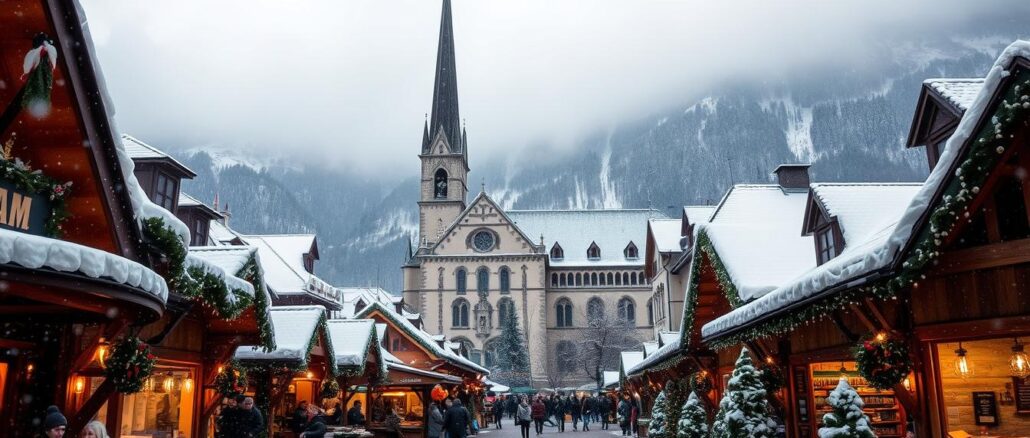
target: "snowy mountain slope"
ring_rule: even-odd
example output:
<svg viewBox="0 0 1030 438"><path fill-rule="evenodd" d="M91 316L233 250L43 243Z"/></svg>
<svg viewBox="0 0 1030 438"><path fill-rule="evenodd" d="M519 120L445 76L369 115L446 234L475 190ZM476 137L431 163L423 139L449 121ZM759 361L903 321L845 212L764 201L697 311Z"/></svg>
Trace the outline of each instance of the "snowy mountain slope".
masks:
<svg viewBox="0 0 1030 438"><path fill-rule="evenodd" d="M923 179L927 172L923 151L903 148L922 79L932 77L981 76L1003 46L1020 34L1009 36L979 35L897 44L883 51L889 59L870 68L841 72L805 72L783 81L732 82L680 107L666 108L651 115L598 130L569 152L556 153L547 144L485 164L474 163L469 185L475 190L484 179L488 192L506 208L574 208L655 207L677 216L679 205L716 202L732 183L771 181L769 173L778 163L811 162L814 181L913 181ZM185 188L201 199L211 200L217 190L222 200L231 203L234 227L247 233L317 231L322 257L315 272L337 285L379 285L397 292L400 288L399 268L417 229L417 174L398 181L362 180L343 171L281 165L282 161L266 157L256 160L216 150L214 160L204 152L192 153L184 161L201 175ZM412 128L412 160L416 160L419 129Z"/></svg>

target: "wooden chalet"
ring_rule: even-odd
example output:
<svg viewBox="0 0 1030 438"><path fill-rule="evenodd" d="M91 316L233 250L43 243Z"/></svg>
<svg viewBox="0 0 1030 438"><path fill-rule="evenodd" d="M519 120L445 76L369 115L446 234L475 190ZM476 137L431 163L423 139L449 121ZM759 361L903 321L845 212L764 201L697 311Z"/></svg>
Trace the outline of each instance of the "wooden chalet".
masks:
<svg viewBox="0 0 1030 438"><path fill-rule="evenodd" d="M1030 228L1030 180L1026 176L1030 146L1030 42L1018 41L1005 50L984 80L930 80L924 84L908 143L926 147L932 171L922 186L882 184L812 184L801 231L814 237L815 266L704 324L698 340L709 348L725 351L744 345L780 366L787 380L783 396L789 436L815 437L825 408L825 397L843 375L858 389L875 433L880 437L903 436L910 431L919 436L1024 436L1030 429L1030 369L1022 340L1030 334L1030 301L1026 298ZM876 390L856 370L854 351L865 343L906 348L913 367L889 389Z"/></svg>

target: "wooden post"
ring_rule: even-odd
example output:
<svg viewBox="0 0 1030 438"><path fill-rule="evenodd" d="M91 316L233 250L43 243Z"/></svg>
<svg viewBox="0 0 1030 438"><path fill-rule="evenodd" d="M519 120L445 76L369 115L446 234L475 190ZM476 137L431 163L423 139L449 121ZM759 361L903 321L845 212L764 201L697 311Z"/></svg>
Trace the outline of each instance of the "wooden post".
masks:
<svg viewBox="0 0 1030 438"><path fill-rule="evenodd" d="M72 431L80 431L88 423L115 391L114 384L110 380L106 379L97 387L97 389L75 414L69 417L67 430Z"/></svg>

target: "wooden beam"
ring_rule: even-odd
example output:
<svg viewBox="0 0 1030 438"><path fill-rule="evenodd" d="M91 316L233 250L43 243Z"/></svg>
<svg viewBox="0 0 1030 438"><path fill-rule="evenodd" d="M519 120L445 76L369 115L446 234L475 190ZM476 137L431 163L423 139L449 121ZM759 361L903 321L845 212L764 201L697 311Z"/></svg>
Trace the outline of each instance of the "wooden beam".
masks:
<svg viewBox="0 0 1030 438"><path fill-rule="evenodd" d="M830 319L838 329L844 336L850 342L856 342L859 338L859 336L855 334L848 328L844 322L839 310L831 313L830 315Z"/></svg>
<svg viewBox="0 0 1030 438"><path fill-rule="evenodd" d="M999 242L961 250L953 251L943 254L936 266L932 271L932 275L939 276L1019 264L1030 262L1030 238Z"/></svg>
<svg viewBox="0 0 1030 438"><path fill-rule="evenodd" d="M850 307L854 313L868 330L872 332L876 332L880 329L874 325L862 308L855 304L851 304Z"/></svg>
<svg viewBox="0 0 1030 438"><path fill-rule="evenodd" d="M84 426L96 415L99 410L115 391L114 383L107 379L104 380L93 393L74 414L68 420L68 430L73 431L81 431Z"/></svg>
<svg viewBox="0 0 1030 438"><path fill-rule="evenodd" d="M167 335L178 326L179 323L181 322L194 306L195 301L191 301L190 304L182 308L174 310L176 312L160 332L146 341L149 345L157 345L161 344Z"/></svg>
<svg viewBox="0 0 1030 438"><path fill-rule="evenodd" d="M866 306L869 312L880 325L884 329L888 331L893 331L893 326L889 323L872 298L867 297L864 300Z"/></svg>
<svg viewBox="0 0 1030 438"><path fill-rule="evenodd" d="M77 356L73 361L70 370L69 377L82 371L92 362L97 349L104 340L112 339L122 332L128 325L128 321L122 318L119 318L104 325L97 335Z"/></svg>

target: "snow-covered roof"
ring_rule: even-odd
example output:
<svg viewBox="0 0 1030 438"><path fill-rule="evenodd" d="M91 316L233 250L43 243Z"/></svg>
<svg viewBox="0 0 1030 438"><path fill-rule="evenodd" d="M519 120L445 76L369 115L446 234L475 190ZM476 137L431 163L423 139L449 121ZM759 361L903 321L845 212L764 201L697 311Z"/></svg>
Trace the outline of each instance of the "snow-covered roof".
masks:
<svg viewBox="0 0 1030 438"><path fill-rule="evenodd" d="M706 223L710 221L712 214L715 212L716 206L710 205L700 205L698 206L685 206L683 209L685 214L692 224Z"/></svg>
<svg viewBox="0 0 1030 438"><path fill-rule="evenodd" d="M313 295L334 303L339 303L339 295L336 289L304 269L303 259L302 255L309 251L314 240L314 235L246 235L242 237L245 242L258 248L259 257L264 271L264 278L267 285L278 295L301 294Z"/></svg>
<svg viewBox="0 0 1030 438"><path fill-rule="evenodd" d="M209 224L208 234L210 239L214 245L228 245L235 239L242 239L241 235L236 232L218 220L212 220Z"/></svg>
<svg viewBox="0 0 1030 438"><path fill-rule="evenodd" d="M189 247L189 254L196 257L201 258L223 269L227 272L235 274L239 272L249 261L253 257L257 257L257 248L252 246L207 246L203 247Z"/></svg>
<svg viewBox="0 0 1030 438"><path fill-rule="evenodd" d="M937 93L941 97L961 111L965 111L970 108L980 91L984 85L984 78L935 78L925 80L924 83Z"/></svg>
<svg viewBox="0 0 1030 438"><path fill-rule="evenodd" d="M356 320L331 320L327 322L327 332L332 343L336 362L338 366L361 367L365 364L369 350L375 334L375 321L370 319Z"/></svg>
<svg viewBox="0 0 1030 438"><path fill-rule="evenodd" d="M550 264L555 267L570 266L638 266L643 264L643 258L627 259L623 251L631 241L640 249L645 246L647 220L654 218L667 218L658 210L638 209L606 209L604 210L522 210L508 211L507 215L525 234L533 239L538 239L542 235L548 252L556 241L564 251L564 258L559 260L551 259ZM587 251L592 243L596 243L600 249L600 258L596 260L587 259Z"/></svg>
<svg viewBox="0 0 1030 438"><path fill-rule="evenodd" d="M681 251L680 241L683 236L680 235L682 227L681 219L651 219L647 222L656 243L657 250L664 253Z"/></svg>
<svg viewBox="0 0 1030 438"><path fill-rule="evenodd" d="M228 287L233 290L241 291L253 298L255 293L253 285L245 280L239 278L234 275L238 270L229 271L218 264L214 263L197 253L190 252L186 256L185 265L188 267L196 268L219 279ZM234 300L236 296L229 294L226 299Z"/></svg>
<svg viewBox="0 0 1030 438"><path fill-rule="evenodd" d="M677 332L667 332L663 331L658 333L659 341L660 345L664 347L670 343L679 341L681 335Z"/></svg>
<svg viewBox="0 0 1030 438"><path fill-rule="evenodd" d="M620 376L618 371L603 371L603 387L607 388L618 385L620 382Z"/></svg>
<svg viewBox="0 0 1030 438"><path fill-rule="evenodd" d="M644 352L645 358L650 356L659 349L658 342L652 341L642 343L643 348Z"/></svg>
<svg viewBox="0 0 1030 438"><path fill-rule="evenodd" d="M399 362L391 362L387 362L387 368L391 370L397 370L407 372L413 374L420 375L440 380L456 383L461 383L462 379L456 376L449 375L413 367L404 364Z"/></svg>
<svg viewBox="0 0 1030 438"><path fill-rule="evenodd" d="M308 348L321 319L325 316L325 307L316 305L307 305L305 306L277 306L270 309L271 320L275 328L274 333L276 349L270 352L263 352L259 346L241 346L236 349L235 358L243 360L295 360L307 363Z"/></svg>
<svg viewBox="0 0 1030 438"><path fill-rule="evenodd" d="M511 388L506 385L492 381L484 377L483 380L484 386L487 386L489 390L493 391L497 393L504 393L509 392Z"/></svg>
<svg viewBox="0 0 1030 438"><path fill-rule="evenodd" d="M869 236L881 230L886 226L895 223L921 187L923 183L820 183L811 185L813 196L826 210L831 217L836 217L846 243L858 243L865 242Z"/></svg>
<svg viewBox="0 0 1030 438"><path fill-rule="evenodd" d="M91 278L102 278L140 289L157 297L162 303L167 300L168 288L164 278L142 264L109 252L71 242L18 232L0 228L0 264L15 264L32 269L47 268L62 272L75 272Z"/></svg>
<svg viewBox="0 0 1030 438"><path fill-rule="evenodd" d="M785 284L776 290L749 304L736 309L714 320L702 327L702 337L710 338L801 301L837 285L851 283L868 274L888 266L915 235L916 227L936 195L952 175L954 165L963 146L968 142L988 109L991 99L1003 78L1009 75L1007 69L1016 57L1030 58L1030 41L1017 40L1004 50L984 79L984 85L963 115L956 130L947 141L939 160L923 185L914 196L896 224L891 224L874 233L862 244L848 247L837 257Z"/></svg>
<svg viewBox="0 0 1030 438"><path fill-rule="evenodd" d="M707 235L731 278L740 298L745 302L765 294L810 268L815 266L814 242L812 236L802 236L801 232L808 192L783 190L777 185L736 185L726 194L710 223L697 226Z"/></svg>
<svg viewBox="0 0 1030 438"><path fill-rule="evenodd" d="M644 360L644 353L641 351L624 351L620 353L621 365L622 370L628 372L625 374L629 376L628 371L632 369Z"/></svg>
<svg viewBox="0 0 1030 438"><path fill-rule="evenodd" d="M481 366L441 346L434 340L430 334L416 327L408 320L402 317L392 309L392 305L385 304L378 302L373 302L354 317L359 318L363 318L373 311L377 310L382 314L401 330L406 333L435 356L447 360L460 367L484 374L489 374L489 371Z"/></svg>
<svg viewBox="0 0 1030 438"><path fill-rule="evenodd" d="M626 376L633 376L641 373L647 370L651 367L671 358L679 353L681 346L679 336L671 342L664 345L656 351L647 355L644 359L637 363L632 367L626 370Z"/></svg>

